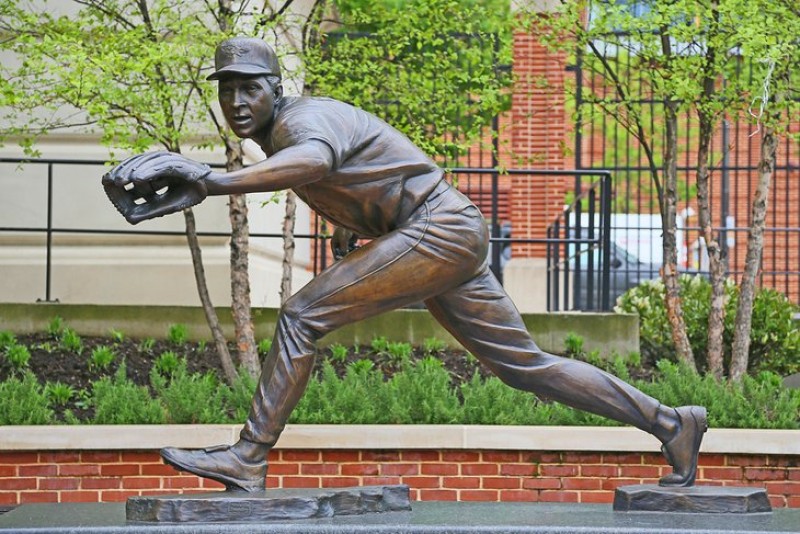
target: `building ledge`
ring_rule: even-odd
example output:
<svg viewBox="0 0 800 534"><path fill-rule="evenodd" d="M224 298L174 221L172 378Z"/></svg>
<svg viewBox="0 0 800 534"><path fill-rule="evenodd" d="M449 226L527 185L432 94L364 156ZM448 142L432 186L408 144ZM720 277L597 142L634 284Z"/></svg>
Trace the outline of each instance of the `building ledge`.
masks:
<svg viewBox="0 0 800 534"><path fill-rule="evenodd" d="M656 439L647 433L628 427L433 425L288 425L276 447L283 449L432 450L511 450L657 452L660 445ZM152 450L167 446L198 448L224 443L232 443L237 439L240 425L78 425L74 426L0 426L0 451L79 450ZM710 429L700 451L705 453L800 455L800 430Z"/></svg>

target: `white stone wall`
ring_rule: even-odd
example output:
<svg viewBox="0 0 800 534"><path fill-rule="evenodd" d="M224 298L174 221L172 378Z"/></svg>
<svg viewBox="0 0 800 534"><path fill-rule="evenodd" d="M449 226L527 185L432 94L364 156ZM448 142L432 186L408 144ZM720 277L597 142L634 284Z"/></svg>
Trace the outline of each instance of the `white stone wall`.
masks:
<svg viewBox="0 0 800 534"><path fill-rule="evenodd" d="M199 304L189 252L184 237L97 235L57 232L53 237L50 299L66 303L194 305ZM95 165L59 165L54 168L52 226L59 229L82 229L184 231L183 216L176 214L130 227L114 209L103 193L100 178L105 169ZM45 234L41 232L0 231L0 302L32 302L46 297ZM0 164L0 228L45 228L47 221L47 168L43 165ZM251 241L250 270L253 306L278 306L282 255L282 240L254 237ZM98 136L84 130L73 129L44 137L37 146L44 158L103 160L109 159L109 150L98 143ZM213 303L221 306L230 303L228 238L202 238L205 271ZM284 212L284 204L266 203L272 194L248 195L251 232L280 234ZM226 196L208 199L194 210L199 231L228 233L230 229ZM298 94L303 84L297 80L296 60L291 51L298 37L289 27L276 36L287 76L287 94ZM309 270L310 240L297 239L293 287L296 291L312 277ZM185 151L188 156L207 162L225 162L222 148L210 151ZM309 234L310 215L307 207L299 202L296 226L296 233ZM69 16L79 5L75 3L59 1L45 4L51 11ZM12 141L0 148L0 157L22 157L22 152ZM295 3L293 7L300 16L314 3L310 0ZM247 153L250 164L264 156L251 146ZM0 58L7 65L16 59L7 55ZM113 155L120 160L128 155L117 152Z"/></svg>
<svg viewBox="0 0 800 534"><path fill-rule="evenodd" d="M159 305L195 305L199 304L188 247L183 236L96 235L56 232L53 236L51 288L51 299L67 303L150 304ZM183 216L175 214L132 227L114 210L99 182L105 167L94 165L54 165L52 227L61 230L74 229L184 231ZM31 302L45 298L45 232L0 231L0 302ZM47 167L43 165L5 163L0 166L0 228L47 228ZM253 305L277 307L282 255L281 239L253 238L251 244L251 280ZM218 306L230 302L228 239L221 237L203 238L204 264L213 302ZM43 157L87 160L107 158L108 152L90 137L73 135L49 140L40 145ZM264 203L271 195L248 195L251 233L280 233L284 210L284 204ZM227 197L213 197L194 209L199 232L230 232ZM300 288L310 277L308 270L310 242L298 238L295 263L294 288ZM297 233L309 233L309 210L302 203L298 210ZM219 151L212 153L191 152L192 156L204 161L219 161ZM19 149L9 146L0 149L0 157L21 157Z"/></svg>

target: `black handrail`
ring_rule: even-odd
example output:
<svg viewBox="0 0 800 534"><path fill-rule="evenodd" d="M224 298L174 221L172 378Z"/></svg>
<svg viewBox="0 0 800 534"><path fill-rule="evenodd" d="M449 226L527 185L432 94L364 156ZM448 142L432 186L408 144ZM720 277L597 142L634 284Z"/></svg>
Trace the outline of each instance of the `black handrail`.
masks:
<svg viewBox="0 0 800 534"><path fill-rule="evenodd" d="M164 230L77 228L54 226L53 220L54 194L53 190L54 178L54 165L82 165L107 167L108 162L101 160L58 158L20 158L0 157L0 164L34 164L47 166L47 215L45 227L18 227L0 226L0 233L42 233L46 235L45 298L37 301L52 302L52 258L53 236L57 234L122 235L184 236L186 232L179 230ZM566 237L550 236L542 238L502 237L500 233L498 197L499 193L498 180L500 175L554 176L574 176L579 183L579 178L584 176L607 177L610 184L610 175L607 171L587 170L511 169L501 171L495 168L465 167L445 168L448 175L467 175L478 174L491 176L491 214L490 219L491 243L498 245L492 248L491 263L492 269L501 280L502 272L500 261L500 246L514 243L547 245L549 254L550 247L573 243L596 243L591 240ZM315 246L327 243L329 236L318 233L295 233L295 238L312 240ZM200 237L229 237L229 232L209 231L200 231L196 233ZM249 237L282 239L280 233L251 232ZM211 163L213 168L225 168L221 163ZM576 198L581 199L581 192L577 191ZM603 287L609 287L606 281ZM610 193L607 197L610 203Z"/></svg>

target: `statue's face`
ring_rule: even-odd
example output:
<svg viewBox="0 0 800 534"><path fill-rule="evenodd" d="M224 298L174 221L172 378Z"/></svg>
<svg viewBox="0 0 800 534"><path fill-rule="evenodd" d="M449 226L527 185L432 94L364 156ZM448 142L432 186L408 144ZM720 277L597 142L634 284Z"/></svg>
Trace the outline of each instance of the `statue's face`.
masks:
<svg viewBox="0 0 800 534"><path fill-rule="evenodd" d="M268 130L272 123L276 101L280 98L282 89L280 85L273 88L264 76L256 77L232 77L219 80L219 102L226 120L233 131L239 138L252 138L257 137Z"/></svg>

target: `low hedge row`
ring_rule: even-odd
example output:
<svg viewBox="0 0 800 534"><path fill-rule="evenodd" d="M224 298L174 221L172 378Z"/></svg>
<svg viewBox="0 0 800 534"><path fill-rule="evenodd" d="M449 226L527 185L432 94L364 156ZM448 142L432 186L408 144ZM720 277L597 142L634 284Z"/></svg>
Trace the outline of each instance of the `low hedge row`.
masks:
<svg viewBox="0 0 800 534"><path fill-rule="evenodd" d="M311 382L289 422L311 424L482 424L517 425L614 425L613 421L541 400L530 394L510 388L496 378L474 373L471 380L456 386L439 359L430 356L414 361L406 361L389 379L369 359L350 362L342 376L328 360ZM240 423L246 418L256 382L244 373L233 386L220 382L213 372L189 372L184 359L167 369L154 367L150 373L150 388L137 385L127 378L124 364L111 376L102 377L81 393L80 406L86 410L81 418L70 410L59 409L59 394L41 385L32 373L26 372L0 383L0 425L79 424ZM668 405L700 404L708 407L711 427L800 429L800 391L784 389L779 376L769 372L747 377L739 384L721 383L708 376L701 376L666 360L660 361L651 378L631 379L630 370L637 360L620 357L606 363L594 361Z"/></svg>

